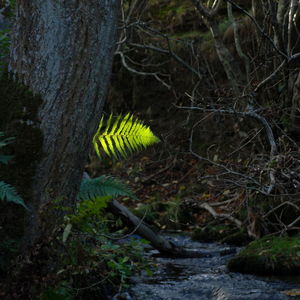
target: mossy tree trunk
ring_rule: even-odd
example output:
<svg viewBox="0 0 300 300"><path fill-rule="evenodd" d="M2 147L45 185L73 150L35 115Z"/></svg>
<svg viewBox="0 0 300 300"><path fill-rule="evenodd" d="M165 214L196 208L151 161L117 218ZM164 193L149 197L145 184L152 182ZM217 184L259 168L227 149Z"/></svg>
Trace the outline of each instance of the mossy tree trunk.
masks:
<svg viewBox="0 0 300 300"><path fill-rule="evenodd" d="M62 221L63 213L58 211L50 210L50 204L55 200L61 200L58 204L70 206L74 205L79 186L90 147L92 137L100 117L109 81L117 29L117 19L119 7L119 0L92 0L86 1L68 0L17 0L16 19L12 36L12 43L9 70L19 81L27 86L35 93L40 95L43 101L38 111L39 121L37 125L43 133L43 158L38 162L33 180L31 199L27 199L31 209L29 223L25 233L25 246L32 246L42 237L48 235L54 227Z"/></svg>

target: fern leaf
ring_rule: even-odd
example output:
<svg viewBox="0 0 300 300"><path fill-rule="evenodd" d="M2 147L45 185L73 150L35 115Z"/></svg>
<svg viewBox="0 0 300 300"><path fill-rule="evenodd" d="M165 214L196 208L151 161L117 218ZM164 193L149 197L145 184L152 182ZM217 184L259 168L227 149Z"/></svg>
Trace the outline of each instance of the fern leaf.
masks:
<svg viewBox="0 0 300 300"><path fill-rule="evenodd" d="M8 138L4 138L5 134L1 131L0 132L0 148L4 147L9 144L13 142L15 138L9 137ZM0 163L7 164L8 164L8 162L12 157L13 156L5 155L0 155Z"/></svg>
<svg viewBox="0 0 300 300"><path fill-rule="evenodd" d="M102 153L106 154L107 156L112 157L118 158L123 157L127 157L131 152L138 151L160 141L159 138L154 135L149 126L146 125L141 121L135 118L129 113L123 117L120 115L116 117L114 121L112 115L111 115L106 123L105 130L101 131L104 124L104 117L101 118L98 129L96 133L93 138L93 144L96 152L99 157L102 157ZM100 149L104 150L100 153Z"/></svg>
<svg viewBox="0 0 300 300"><path fill-rule="evenodd" d="M12 160L10 159L14 156L6 155L0 155L0 163L7 164L8 164L9 160Z"/></svg>
<svg viewBox="0 0 300 300"><path fill-rule="evenodd" d="M28 209L23 200L17 193L14 187L2 181L0 181L0 199L8 202L12 202L22 206L27 209Z"/></svg>
<svg viewBox="0 0 300 300"><path fill-rule="evenodd" d="M12 137L4 138L5 135L4 132L0 131L0 148L5 146L11 143L16 139Z"/></svg>
<svg viewBox="0 0 300 300"><path fill-rule="evenodd" d="M77 196L78 200L91 200L95 199L99 197L108 196L127 196L132 198L137 200L137 198L132 192L128 186L116 179L110 176L105 175L92 179L84 179L81 184L79 192Z"/></svg>

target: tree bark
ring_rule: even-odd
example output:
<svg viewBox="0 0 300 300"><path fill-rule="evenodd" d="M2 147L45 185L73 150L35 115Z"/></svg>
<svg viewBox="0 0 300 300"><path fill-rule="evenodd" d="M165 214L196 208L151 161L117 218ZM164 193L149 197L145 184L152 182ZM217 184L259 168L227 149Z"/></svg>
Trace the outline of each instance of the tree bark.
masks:
<svg viewBox="0 0 300 300"><path fill-rule="evenodd" d="M63 213L47 210L54 199L60 200L59 205L74 205L90 146L92 137L100 117L109 81L116 37L119 0L84 0L80 1L76 0L17 0L16 18L12 38L11 56L9 69L16 79L26 85L35 93L42 97L43 103L39 110L39 127L43 134L43 148L44 156L37 166L32 189L32 198L29 204L31 208L29 225L25 233L26 246L31 246L40 238L48 234L63 218Z"/></svg>

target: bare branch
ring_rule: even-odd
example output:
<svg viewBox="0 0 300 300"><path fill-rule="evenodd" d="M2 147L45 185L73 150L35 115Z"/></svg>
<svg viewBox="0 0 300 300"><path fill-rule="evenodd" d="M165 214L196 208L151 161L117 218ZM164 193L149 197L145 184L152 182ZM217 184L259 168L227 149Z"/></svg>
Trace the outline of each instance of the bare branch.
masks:
<svg viewBox="0 0 300 300"><path fill-rule="evenodd" d="M237 52L240 57L244 62L245 66L247 83L248 82L250 81L250 63L249 59L244 53L242 49L238 32L238 29L237 24L233 15L232 8L232 4L228 2L227 3L227 8L229 21L230 21L233 27L234 33L234 37L235 45Z"/></svg>
<svg viewBox="0 0 300 300"><path fill-rule="evenodd" d="M271 127L266 119L262 116L258 114L254 110L250 111L243 112L231 110L217 109L209 109L198 107L175 106L180 109L193 110L198 110L203 112L212 113L218 113L239 115L256 119L262 123L265 129L268 140L271 148L270 153L270 157L269 159L270 163L273 161L274 157L278 152L277 146L273 132ZM219 164L199 155L193 151L192 146L193 132L194 128L193 127L190 139L190 152L197 157L202 160L206 160L215 165L222 168L235 175L238 175L248 179L254 182L260 186L260 183L252 178L244 174L231 170L225 166ZM274 188L276 183L275 176L275 169L270 168L269 174L270 182L269 186L263 188L260 192L267 195L270 195Z"/></svg>
<svg viewBox="0 0 300 300"><path fill-rule="evenodd" d="M239 220L235 218L229 214L223 213L217 213L214 208L207 203L203 203L199 205L199 207L205 209L215 218L225 218L233 222L237 225L238 228L241 228L242 226L242 222Z"/></svg>
<svg viewBox="0 0 300 300"><path fill-rule="evenodd" d="M215 0L213 4L211 9L209 9L203 5L202 1L200 0L193 0L194 3L199 12L207 18L211 18L215 16L217 14L222 3L222 0Z"/></svg>
<svg viewBox="0 0 300 300"><path fill-rule="evenodd" d="M191 72L195 75L200 79L202 79L202 76L199 71L198 71L185 62L183 59L176 54L169 48L169 50L162 49L152 45L145 45L134 43L130 43L129 45L134 47L142 49L146 49L158 52L166 55L170 55L173 58L178 62L184 66L187 70Z"/></svg>
<svg viewBox="0 0 300 300"><path fill-rule="evenodd" d="M281 51L275 44L272 38L265 32L263 28L260 27L255 18L244 9L231 0L224 0L230 3L235 7L241 11L249 17L255 25L257 29L258 29L262 36L268 40L276 52L282 56L283 58L287 60L289 58L287 54Z"/></svg>
<svg viewBox="0 0 300 300"><path fill-rule="evenodd" d="M228 114L239 115L256 119L262 123L265 129L269 142L271 149L270 156L274 156L278 152L277 145L275 141L275 138L271 127L266 119L262 116L256 113L256 111L254 110L242 112L229 109L225 110L226 109L209 109L207 108L195 107L179 106L175 105L176 108L188 110L198 110L204 112L220 113L224 114Z"/></svg>
<svg viewBox="0 0 300 300"><path fill-rule="evenodd" d="M258 181L251 177L242 173L234 171L235 170L230 169L226 166L221 164L219 164L213 161L208 158L201 156L195 152L194 152L192 147L193 143L194 126L192 129L190 137L189 150L193 155L200 159L208 162L216 166L225 170L229 173L248 180L255 184L255 185L260 186L260 184Z"/></svg>
<svg viewBox="0 0 300 300"><path fill-rule="evenodd" d="M158 73L150 72L144 72L136 70L131 67L127 64L125 56L123 53L123 52L118 51L114 53L122 58L121 59L122 63L125 68L129 71L135 74L139 75L148 76L152 76L165 86L167 89L171 89L171 86L166 83L165 81L160 78Z"/></svg>
<svg viewBox="0 0 300 300"><path fill-rule="evenodd" d="M275 70L266 78L258 84L254 90L255 94L256 93L270 81L274 78L281 69L286 65L288 61L287 60L283 60L279 67ZM290 59L289 62L291 61Z"/></svg>
<svg viewBox="0 0 300 300"><path fill-rule="evenodd" d="M289 11L288 30L288 39L287 52L290 57L292 54L292 28L294 24L294 19L296 15L297 11L298 3L300 1L295 0L291 0L290 3Z"/></svg>

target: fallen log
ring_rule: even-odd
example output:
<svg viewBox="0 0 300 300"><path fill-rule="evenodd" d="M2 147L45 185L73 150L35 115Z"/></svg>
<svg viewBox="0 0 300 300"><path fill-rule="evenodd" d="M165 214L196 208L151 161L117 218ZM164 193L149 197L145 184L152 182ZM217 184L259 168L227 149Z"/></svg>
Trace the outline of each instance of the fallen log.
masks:
<svg viewBox="0 0 300 300"><path fill-rule="evenodd" d="M212 252L195 249L190 249L175 245L173 242L166 239L156 233L144 222L136 216L120 203L114 199L109 202L107 207L108 211L117 216L121 218L126 225L131 226L135 228L134 232L150 242L152 246L160 252L162 256L186 258L208 257L216 255L224 255L229 254L235 252L235 249L227 248L221 251L216 252Z"/></svg>

